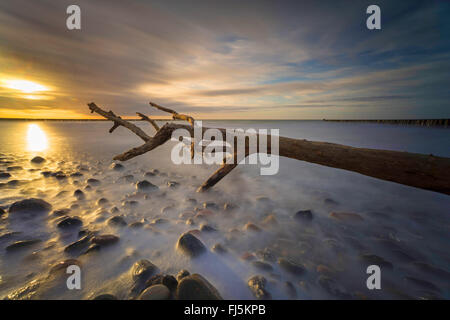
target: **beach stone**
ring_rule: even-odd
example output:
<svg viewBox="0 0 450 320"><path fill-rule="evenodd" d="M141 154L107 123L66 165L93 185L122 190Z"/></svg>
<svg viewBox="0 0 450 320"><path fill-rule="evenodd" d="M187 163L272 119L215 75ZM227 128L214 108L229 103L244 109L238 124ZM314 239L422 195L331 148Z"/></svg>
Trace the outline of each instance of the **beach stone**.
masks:
<svg viewBox="0 0 450 320"><path fill-rule="evenodd" d="M98 244L102 246L113 244L119 241L120 238L114 235L110 234L105 234L107 235L99 235L92 238L92 243Z"/></svg>
<svg viewBox="0 0 450 320"><path fill-rule="evenodd" d="M268 226L273 225L271 226L278 225L278 222L275 216L271 214L264 218L265 219L261 222L265 225Z"/></svg>
<svg viewBox="0 0 450 320"><path fill-rule="evenodd" d="M175 188L179 186L180 184L178 182L174 181L168 181L167 184L169 188Z"/></svg>
<svg viewBox="0 0 450 320"><path fill-rule="evenodd" d="M218 210L219 208L219 206L214 202L203 202L203 205L202 203L203 208L208 209Z"/></svg>
<svg viewBox="0 0 450 320"><path fill-rule="evenodd" d="M179 300L223 300L220 294L215 287L199 274L193 274L182 278L178 285L176 292L176 295Z"/></svg>
<svg viewBox="0 0 450 320"><path fill-rule="evenodd" d="M215 228L211 226L206 224L202 224L200 227L200 231L205 232L214 232L218 230L216 229Z"/></svg>
<svg viewBox="0 0 450 320"><path fill-rule="evenodd" d="M244 226L244 230L247 231L259 232L262 231L261 228L254 224L249 222L250 223L248 223Z"/></svg>
<svg viewBox="0 0 450 320"><path fill-rule="evenodd" d="M191 205L195 205L197 204L197 200L193 198L187 198L186 197L185 202Z"/></svg>
<svg viewBox="0 0 450 320"><path fill-rule="evenodd" d="M272 271L273 269L273 267L268 263L260 261L253 261L252 260L251 265L257 269L264 271Z"/></svg>
<svg viewBox="0 0 450 320"><path fill-rule="evenodd" d="M344 222L360 222L364 220L363 217L358 214L354 213L340 212L331 212L330 215L330 217L338 220Z"/></svg>
<svg viewBox="0 0 450 320"><path fill-rule="evenodd" d="M133 229L142 228L144 225L144 223L139 221L138 222L134 222L129 225L130 228L135 228Z"/></svg>
<svg viewBox="0 0 450 320"><path fill-rule="evenodd" d="M323 202L327 205L329 205L334 206L339 204L339 202L334 200L335 199L327 198L323 200L325 201Z"/></svg>
<svg viewBox="0 0 450 320"><path fill-rule="evenodd" d="M83 252L83 255L89 254L90 253L99 251L101 248L102 247L98 244L92 244L86 249L87 250Z"/></svg>
<svg viewBox="0 0 450 320"><path fill-rule="evenodd" d="M48 213L52 209L52 205L45 201L41 199L33 198L29 198L31 199L27 199L15 202L10 206L9 211L10 214L19 215L28 215L35 216L33 215Z"/></svg>
<svg viewBox="0 0 450 320"><path fill-rule="evenodd" d="M79 189L78 189L76 190L75 190L73 195L79 200L81 200L85 199L85 195L84 192Z"/></svg>
<svg viewBox="0 0 450 320"><path fill-rule="evenodd" d="M144 175L145 178L150 178L155 176L156 174L154 172L150 171L151 172L146 172Z"/></svg>
<svg viewBox="0 0 450 320"><path fill-rule="evenodd" d="M157 272L158 272L158 268L152 263L148 260L144 259L141 259L134 264L131 269L132 278L134 282L137 282L144 283L153 275Z"/></svg>
<svg viewBox="0 0 450 320"><path fill-rule="evenodd" d="M49 273L51 275L55 274L56 273L63 272L65 273L67 269L70 265L74 265L81 266L80 262L78 260L74 259L65 259L67 260L60 261L56 263L50 268Z"/></svg>
<svg viewBox="0 0 450 320"><path fill-rule="evenodd" d="M202 242L191 233L187 232L183 234L182 234L178 240L177 243L177 248L181 251L188 256L192 257L196 257L206 252L206 248Z"/></svg>
<svg viewBox="0 0 450 320"><path fill-rule="evenodd" d="M257 275L255 275L250 278L247 282L248 286L250 289L252 293L257 299L264 300L268 300L272 298L271 295L266 289L267 280L263 276Z"/></svg>
<svg viewBox="0 0 450 320"><path fill-rule="evenodd" d="M89 178L87 181L88 185L92 186L96 186L100 185L100 181L97 179L93 178Z"/></svg>
<svg viewBox="0 0 450 320"><path fill-rule="evenodd" d="M70 253L86 248L89 244L91 237L89 236L85 236L80 239L72 243L65 247L64 251Z"/></svg>
<svg viewBox="0 0 450 320"><path fill-rule="evenodd" d="M264 261L272 262L276 262L276 255L273 251L273 250L267 247L263 249L256 251L256 253L257 257L258 257Z"/></svg>
<svg viewBox="0 0 450 320"><path fill-rule="evenodd" d="M72 174L71 172L70 177L82 177L83 175L84 174L78 171L73 173Z"/></svg>
<svg viewBox="0 0 450 320"><path fill-rule="evenodd" d="M22 170L24 169L20 166L10 166L5 170L10 171L17 171Z"/></svg>
<svg viewBox="0 0 450 320"><path fill-rule="evenodd" d="M71 209L69 208L65 208L61 209L55 210L51 213L51 215L56 216L64 216L70 213L71 211Z"/></svg>
<svg viewBox="0 0 450 320"><path fill-rule="evenodd" d="M58 229L59 228L66 229L75 227L79 227L83 224L82 220L78 217L67 217L65 218L57 224Z"/></svg>
<svg viewBox="0 0 450 320"><path fill-rule="evenodd" d="M140 294L139 299L140 300L166 300L170 299L171 293L170 295L170 291L165 285L161 284L157 284L147 288Z"/></svg>
<svg viewBox="0 0 450 320"><path fill-rule="evenodd" d="M37 239L33 239L35 240L25 240L17 241L9 245L5 248L7 252L15 252L21 249L27 248L41 242L41 240Z"/></svg>
<svg viewBox="0 0 450 320"><path fill-rule="evenodd" d="M300 210L295 213L294 218L299 221L310 221L313 219L313 215L311 210Z"/></svg>
<svg viewBox="0 0 450 320"><path fill-rule="evenodd" d="M11 174L7 172L0 172L0 179L6 179L11 177Z"/></svg>
<svg viewBox="0 0 450 320"><path fill-rule="evenodd" d="M393 269L393 265L391 262L387 261L381 257L374 254L364 253L359 256L360 260L366 264L373 265L378 265L378 266L390 269Z"/></svg>
<svg viewBox="0 0 450 320"><path fill-rule="evenodd" d="M108 225L115 226L126 226L127 224L125 220L122 216L115 216L108 219Z"/></svg>
<svg viewBox="0 0 450 320"><path fill-rule="evenodd" d="M40 164L46 161L46 159L42 157L38 156L37 156L33 158L32 157L31 162L36 164Z"/></svg>
<svg viewBox="0 0 450 320"><path fill-rule="evenodd" d="M109 200L105 198L99 198L101 199L97 200L97 205L100 206L104 206L108 204L109 202Z"/></svg>
<svg viewBox="0 0 450 320"><path fill-rule="evenodd" d="M231 212L237 209L238 207L238 206L232 203L225 203L223 206L223 210L227 212Z"/></svg>
<svg viewBox="0 0 450 320"><path fill-rule="evenodd" d="M162 279L162 284L166 286L170 291L171 292L175 292L178 285L178 281L177 280L174 276L170 275L164 275Z"/></svg>
<svg viewBox="0 0 450 320"><path fill-rule="evenodd" d="M115 296L111 294L101 294L93 298L93 300L117 300L119 299Z"/></svg>
<svg viewBox="0 0 450 320"><path fill-rule="evenodd" d="M157 186L153 184L146 180L143 180L136 183L136 189L139 191L145 192L146 191L154 191L159 189Z"/></svg>
<svg viewBox="0 0 450 320"><path fill-rule="evenodd" d="M164 218L156 218L152 220L151 224L155 225L159 225L166 224L170 221L169 220Z"/></svg>
<svg viewBox="0 0 450 320"><path fill-rule="evenodd" d="M227 251L228 250L219 243L215 243L217 244L214 244L211 250L216 253L219 254L225 254Z"/></svg>
<svg viewBox="0 0 450 320"><path fill-rule="evenodd" d="M195 218L203 219L207 219L214 215L214 214L211 210L205 209L200 209L195 216Z"/></svg>
<svg viewBox="0 0 450 320"><path fill-rule="evenodd" d="M176 276L176 280L179 282L185 277L189 276L190 275L189 271L188 271L184 269L183 269L179 271Z"/></svg>
<svg viewBox="0 0 450 320"><path fill-rule="evenodd" d="M122 164L118 163L114 163L111 165L111 169L115 171L121 171L125 168L124 167Z"/></svg>
<svg viewBox="0 0 450 320"><path fill-rule="evenodd" d="M306 273L306 268L302 265L294 262L285 258L279 258L278 261L279 266L284 270L292 274L297 275L301 275L305 273Z"/></svg>

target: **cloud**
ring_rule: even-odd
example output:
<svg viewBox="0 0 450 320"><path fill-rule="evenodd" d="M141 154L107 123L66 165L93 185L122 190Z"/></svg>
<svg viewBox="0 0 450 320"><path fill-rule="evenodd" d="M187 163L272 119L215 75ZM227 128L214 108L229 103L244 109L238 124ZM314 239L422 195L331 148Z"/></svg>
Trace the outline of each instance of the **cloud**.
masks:
<svg viewBox="0 0 450 320"><path fill-rule="evenodd" d="M28 100L15 92L0 89L0 108L14 113L38 105L61 110L67 110L79 117L90 116L85 103L93 101L122 115L134 115L135 111L148 112L148 100L191 112L197 117L225 116L230 118L241 117L244 113L263 118L275 115L279 118L322 118L326 110L341 110L343 117L350 111L366 118L368 108L379 109L379 114L372 112L371 116L384 116L388 104L407 115L406 101L432 117L449 117L449 110L441 106L446 97L450 81L448 20L438 18L448 13L448 7L421 1L396 2L379 0L383 21L381 32L370 32L365 27L365 3L352 1L282 1L150 1L78 1L82 14L82 31L68 31L65 26L65 10L71 2L17 0L0 3L0 68L2 75L33 80L53 89Z"/></svg>

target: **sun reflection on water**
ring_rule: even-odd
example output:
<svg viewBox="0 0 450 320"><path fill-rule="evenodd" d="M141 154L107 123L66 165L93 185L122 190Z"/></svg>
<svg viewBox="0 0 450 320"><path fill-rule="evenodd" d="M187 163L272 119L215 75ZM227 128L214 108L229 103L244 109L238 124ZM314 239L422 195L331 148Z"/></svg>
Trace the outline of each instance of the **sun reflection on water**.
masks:
<svg viewBox="0 0 450 320"><path fill-rule="evenodd" d="M28 128L27 137L27 149L30 151L43 151L47 149L48 148L48 144L47 137L45 133L40 127L39 125L35 124L29 124Z"/></svg>

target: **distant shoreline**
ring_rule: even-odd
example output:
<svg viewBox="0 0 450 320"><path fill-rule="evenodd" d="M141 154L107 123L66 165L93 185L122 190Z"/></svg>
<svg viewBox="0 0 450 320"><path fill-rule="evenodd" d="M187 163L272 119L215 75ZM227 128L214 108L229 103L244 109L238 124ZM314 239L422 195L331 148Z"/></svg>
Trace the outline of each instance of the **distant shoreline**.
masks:
<svg viewBox="0 0 450 320"><path fill-rule="evenodd" d="M407 125L426 126L449 127L450 123L450 119L446 118L440 119L295 119L226 119L198 119L204 121L319 121L342 122L360 122L373 123L390 124ZM39 119L17 118L0 118L0 121L39 121L62 122L108 122L111 120L103 119ZM155 121L175 121L172 119L168 118L166 119L155 119ZM144 121L143 119L125 119L128 121Z"/></svg>
<svg viewBox="0 0 450 320"><path fill-rule="evenodd" d="M396 119L374 120L341 120L323 119L323 121L342 122L362 122L375 123L392 124L407 125L426 126L430 126L449 127L450 119Z"/></svg>

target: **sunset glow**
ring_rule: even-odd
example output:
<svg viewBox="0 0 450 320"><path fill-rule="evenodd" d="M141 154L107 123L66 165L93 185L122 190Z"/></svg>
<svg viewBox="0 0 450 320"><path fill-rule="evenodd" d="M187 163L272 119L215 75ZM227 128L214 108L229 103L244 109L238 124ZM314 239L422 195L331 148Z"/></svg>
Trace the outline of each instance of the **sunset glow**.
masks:
<svg viewBox="0 0 450 320"><path fill-rule="evenodd" d="M18 90L24 93L33 93L37 92L48 91L49 89L41 84L26 80L16 79L10 79L8 80L4 80L2 81L4 85L3 86L10 89Z"/></svg>

